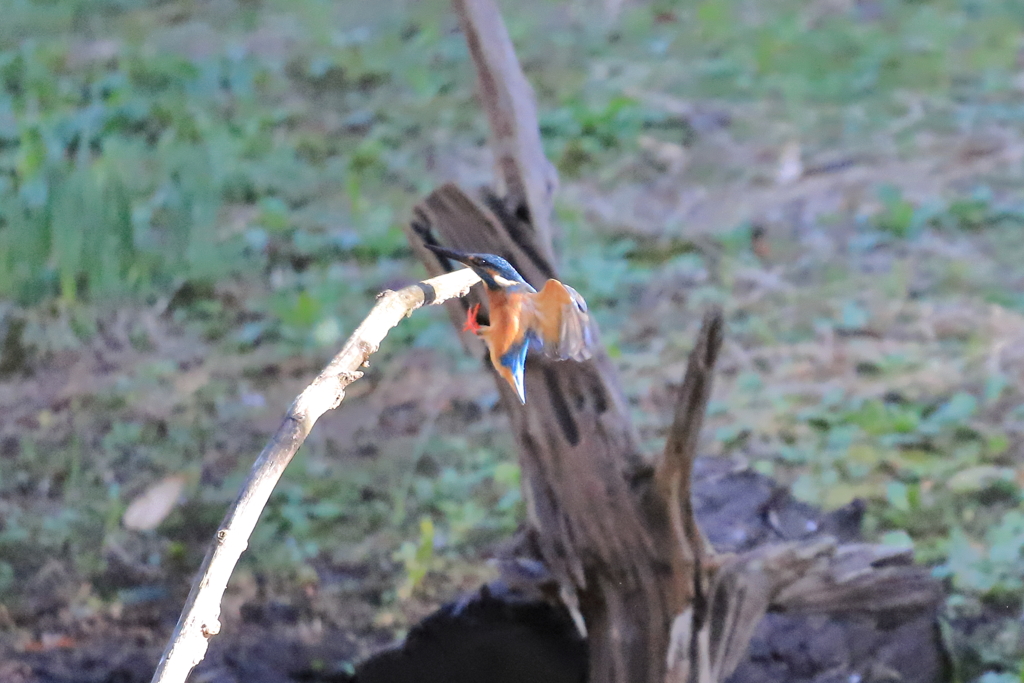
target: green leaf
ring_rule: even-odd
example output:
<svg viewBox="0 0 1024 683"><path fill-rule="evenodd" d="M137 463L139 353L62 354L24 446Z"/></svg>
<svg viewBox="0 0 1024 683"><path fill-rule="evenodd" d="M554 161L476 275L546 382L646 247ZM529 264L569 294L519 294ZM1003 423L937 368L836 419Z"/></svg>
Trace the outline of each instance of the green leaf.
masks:
<svg viewBox="0 0 1024 683"><path fill-rule="evenodd" d="M40 130L36 127L25 127L21 132L15 169L18 176L23 182L36 178L43 169L47 158L47 148Z"/></svg>
<svg viewBox="0 0 1024 683"><path fill-rule="evenodd" d="M925 420L929 427L936 428L959 424L965 422L975 413L977 406L977 398L965 392L958 392L948 401L942 405L930 415Z"/></svg>
<svg viewBox="0 0 1024 683"><path fill-rule="evenodd" d="M859 330L864 328L867 324L869 315L867 311L856 301L849 301L843 306L841 320L843 328L850 330Z"/></svg>
<svg viewBox="0 0 1024 683"><path fill-rule="evenodd" d="M909 511L911 507L909 498L907 485L898 481L892 481L886 484L886 497L890 505L901 511Z"/></svg>
<svg viewBox="0 0 1024 683"><path fill-rule="evenodd" d="M882 544L888 546L913 550L914 546L913 540L907 532L902 530L885 532L879 539Z"/></svg>

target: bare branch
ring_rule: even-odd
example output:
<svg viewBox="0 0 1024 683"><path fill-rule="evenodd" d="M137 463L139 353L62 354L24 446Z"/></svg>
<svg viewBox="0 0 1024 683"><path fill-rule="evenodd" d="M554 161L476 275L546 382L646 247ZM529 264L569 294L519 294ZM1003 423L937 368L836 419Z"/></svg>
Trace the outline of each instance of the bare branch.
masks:
<svg viewBox="0 0 1024 683"><path fill-rule="evenodd" d="M685 493L689 496L689 481L705 411L712 387L714 366L723 340L723 312L718 306L706 313L694 348L689 357L687 368L677 402L673 423L670 429L662 459L658 464L656 476L660 484L667 490L669 482L676 477L684 478Z"/></svg>
<svg viewBox="0 0 1024 683"><path fill-rule="evenodd" d="M706 545L693 514L691 500L691 475L704 415L712 388L714 367L723 339L723 315L720 308L715 307L706 314L694 348L691 352L677 403L673 422L667 439L664 453L656 468L655 479L668 504L670 518L681 550L688 561L701 555Z"/></svg>
<svg viewBox="0 0 1024 683"><path fill-rule="evenodd" d="M384 291L369 314L348 340L342 349L311 384L293 402L281 425L261 453L219 528L189 595L178 623L152 679L152 683L184 683L189 673L205 656L209 638L218 633L221 600L231 574L279 478L320 416L339 405L349 384L363 375L360 371L392 328L420 306L437 304L466 294L480 278L468 268L424 281L397 291Z"/></svg>
<svg viewBox="0 0 1024 683"><path fill-rule="evenodd" d="M803 543L763 546L738 556L723 556L708 591L708 613L703 617L698 616L694 605L677 616L673 624L668 657L669 672L665 682L678 683L719 683L729 676L745 655L757 625L768 609L772 599L781 586L793 580L820 557L827 556L835 550L835 543L828 539Z"/></svg>
<svg viewBox="0 0 1024 683"><path fill-rule="evenodd" d="M480 101L487 114L492 133L491 146L495 156L496 188L504 201L507 212L516 217L523 226L536 234L535 245L540 248L549 263L554 263L550 217L554 192L557 186L557 173L544 154L540 136L534 93L523 73L498 9L493 0L452 0L477 71Z"/></svg>
<svg viewBox="0 0 1024 683"><path fill-rule="evenodd" d="M675 416L666 443L664 454L655 471L655 480L665 501L680 560L690 569L687 573L691 581L692 607L684 611L688 640L685 662L708 664L707 649L705 625L708 619L709 603L705 572L706 556L713 552L699 528L693 510L691 495L692 470L706 407L711 393L714 366L723 340L723 313L718 306L706 313L694 348L691 352L676 406ZM708 673L704 668L686 669L685 676L696 675L703 682ZM672 648L681 647L676 639L683 636L674 626ZM685 675L678 669L675 675Z"/></svg>

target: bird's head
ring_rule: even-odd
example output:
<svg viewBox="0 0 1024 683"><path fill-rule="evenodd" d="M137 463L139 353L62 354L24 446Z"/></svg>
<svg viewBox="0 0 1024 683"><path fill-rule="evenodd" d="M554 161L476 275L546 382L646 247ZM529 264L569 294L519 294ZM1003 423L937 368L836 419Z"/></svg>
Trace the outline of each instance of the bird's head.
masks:
<svg viewBox="0 0 1024 683"><path fill-rule="evenodd" d="M490 290L500 290L519 284L528 284L510 263L503 258L492 254L476 253L465 253L430 244L425 244L429 249L440 255L464 264L474 270L481 278Z"/></svg>

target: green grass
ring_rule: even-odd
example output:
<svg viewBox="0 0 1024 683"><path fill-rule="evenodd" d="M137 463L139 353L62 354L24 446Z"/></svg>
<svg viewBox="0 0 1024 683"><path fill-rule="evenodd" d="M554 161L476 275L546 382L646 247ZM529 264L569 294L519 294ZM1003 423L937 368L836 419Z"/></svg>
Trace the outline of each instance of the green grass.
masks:
<svg viewBox="0 0 1024 683"><path fill-rule="evenodd" d="M558 212L563 275L587 297L623 378L645 445L659 447L668 419L666 372L678 374L704 304L725 303L734 352L723 370L708 430L710 450L744 458L814 503L839 506L857 494L868 499L870 537L906 543L952 587L949 614L965 680L1017 673L1024 655L1007 609L1023 601L1019 430L1024 413L1015 348L1024 299L1019 162L993 163L940 183L910 164L934 157L944 173L989 157L955 151L994 131L1011 148L1021 140L1024 115L1018 63L1024 16L1015 0L885 0L875 3L715 0L642 4L612 20L574 3L536 1L504 11L525 71L537 90L545 149L563 176ZM338 3L307 0L207 4L136 0L16 0L5 5L0 31L0 375L25 396L6 399L18 421L1 436L0 593L12 599L48 558L59 558L106 601L129 600L133 584L115 581L111 556L128 556L167 575L190 572L272 420L366 312L378 290L419 275L400 228L418 199L453 173L479 180L487 128L473 96L474 76L454 18L443 2ZM374 454L362 454L354 426L344 446L328 436L307 444L270 502L245 561L249 570L302 581L327 563L365 563L384 568L391 585L377 599L386 608L452 590L455 575L522 516L512 449L488 388L459 396L433 417L389 394L390 370L422 354L459 386L478 376L475 361L461 357L442 314L423 311L395 330L365 380L374 417L412 410L406 432L375 431ZM860 185L837 183L807 198L772 197L777 151L798 140L806 167L840 154L873 171ZM179 472L187 475L186 502L149 536L121 529L122 511L149 484ZM65 402L33 397L62 368L84 373ZM774 259L765 266L749 249L753 219L768 222ZM690 190L711 198L707 210L687 213L672 203ZM679 168L651 159L651 140L675 152ZM744 208L740 220L714 218L721 204ZM830 191L842 199L800 213ZM972 619L984 620L980 631L957 630ZM685 116L689 104L710 114Z"/></svg>

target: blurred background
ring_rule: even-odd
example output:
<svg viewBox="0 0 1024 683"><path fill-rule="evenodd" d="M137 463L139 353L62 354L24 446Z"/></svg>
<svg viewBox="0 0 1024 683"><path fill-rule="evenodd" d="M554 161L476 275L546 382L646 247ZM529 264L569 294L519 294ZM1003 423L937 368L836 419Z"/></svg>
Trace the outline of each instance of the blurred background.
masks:
<svg viewBox="0 0 1024 683"><path fill-rule="evenodd" d="M724 305L729 327L702 451L771 475L807 502L830 509L863 498L868 539L908 546L950 586L943 627L963 680L1020 681L1024 656L1024 196L1024 5L1020 0L523 0L500 3L524 70L537 92L544 144L562 179L556 209L562 278L587 297L616 365L646 448L661 449L676 386L705 305ZM79 672L88 645L99 676L116 666L126 637L157 657L223 511L282 413L368 311L376 293L423 277L401 231L415 203L446 179L477 186L490 177L486 122L474 99L475 76L453 13L441 0L4 0L0 22L0 656L32 681L24 662ZM394 638L436 606L492 576L484 560L523 518L515 451L490 378L459 347L444 310L421 311L394 330L339 410L324 417L279 484L229 589L224 620L307 642L331 641L328 665L353 661Z"/></svg>

